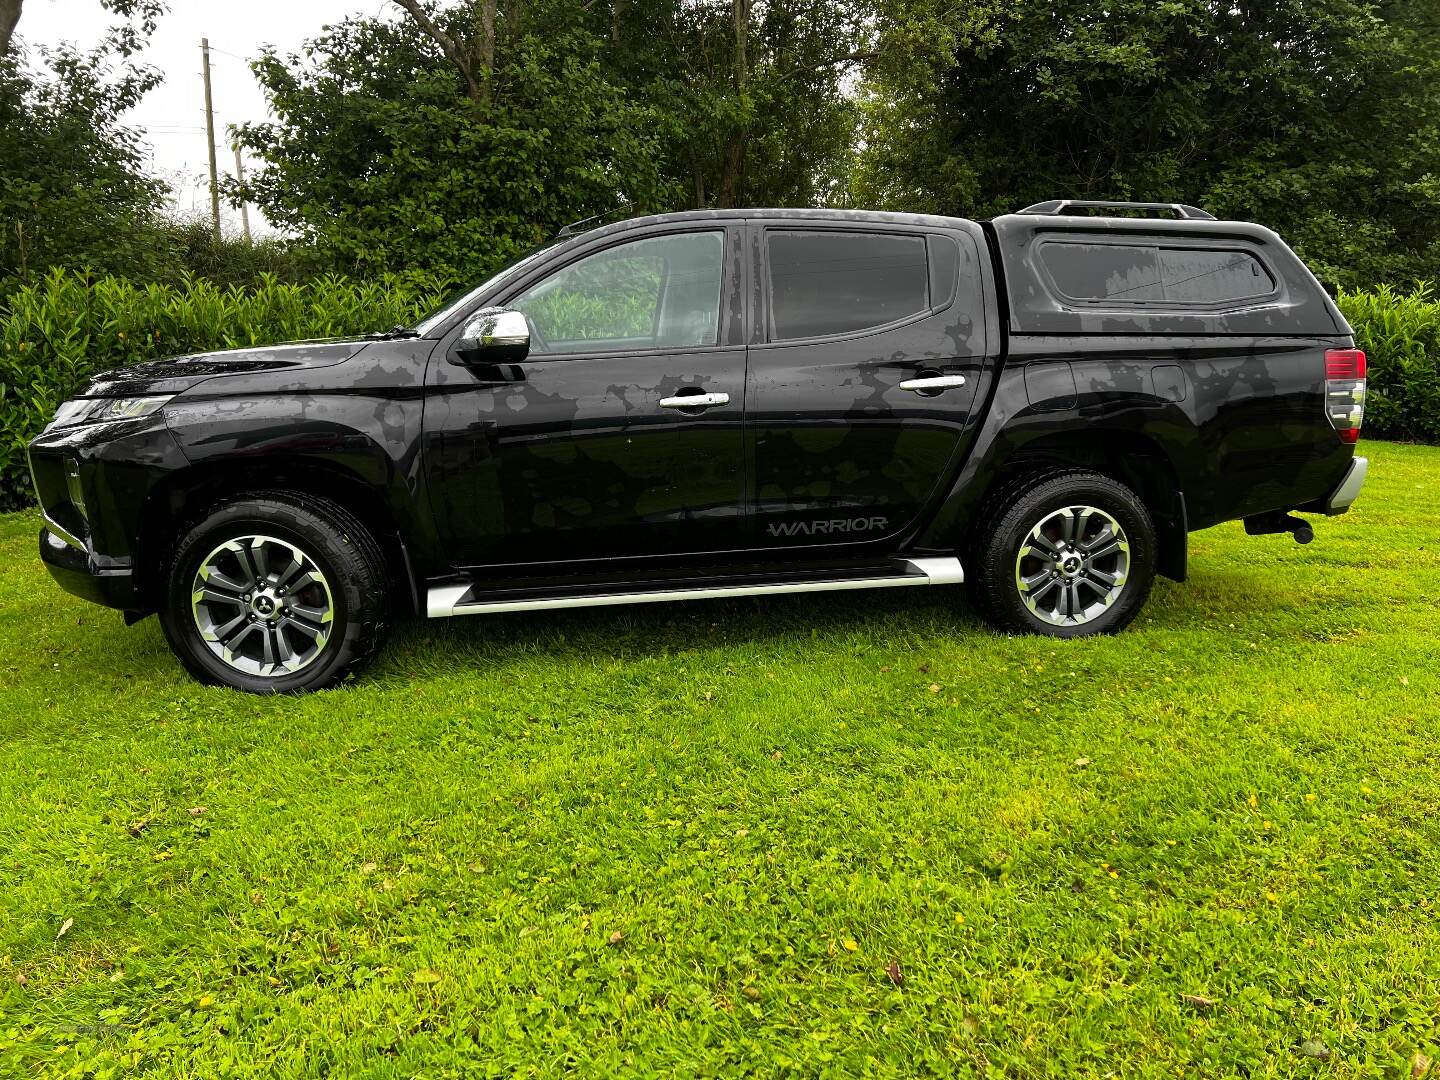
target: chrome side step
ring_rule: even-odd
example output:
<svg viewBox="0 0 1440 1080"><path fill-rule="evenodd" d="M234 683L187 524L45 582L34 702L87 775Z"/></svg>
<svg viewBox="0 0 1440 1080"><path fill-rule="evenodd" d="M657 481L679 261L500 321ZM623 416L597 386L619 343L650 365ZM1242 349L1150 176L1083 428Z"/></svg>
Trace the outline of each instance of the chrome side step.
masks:
<svg viewBox="0 0 1440 1080"><path fill-rule="evenodd" d="M473 587L465 585L452 585L430 588L427 598L427 615L432 618L460 615L631 604L790 593L835 591L964 583L963 569L957 557L948 556L899 560L904 572L892 576L687 588L682 587L648 591L613 592L600 594L492 601L476 601L469 598Z"/></svg>

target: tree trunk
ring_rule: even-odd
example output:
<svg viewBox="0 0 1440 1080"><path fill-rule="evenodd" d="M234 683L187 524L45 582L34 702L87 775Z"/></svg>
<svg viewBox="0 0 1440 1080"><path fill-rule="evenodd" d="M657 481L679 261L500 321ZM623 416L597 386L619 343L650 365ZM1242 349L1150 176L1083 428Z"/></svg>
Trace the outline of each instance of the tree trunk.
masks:
<svg viewBox="0 0 1440 1080"><path fill-rule="evenodd" d="M433 22L417 0L393 0L396 4L408 12L421 30L439 46L444 54L461 74L466 86L466 96L476 104L488 102L488 71L486 75L487 85L483 88L475 76L472 68L471 59L454 39ZM485 0L491 15L492 34L491 39L491 58L493 63L493 22L494 0ZM8 0L0 0L1 5Z"/></svg>
<svg viewBox="0 0 1440 1080"><path fill-rule="evenodd" d="M496 32L497 0L482 0L482 14L481 37L479 48L483 102L488 105L491 99L491 86L495 61L496 43Z"/></svg>
<svg viewBox="0 0 1440 1080"><path fill-rule="evenodd" d="M706 209L705 177L698 158L692 145L689 152L694 186L694 209Z"/></svg>
<svg viewBox="0 0 1440 1080"><path fill-rule="evenodd" d="M717 193L718 205L729 208L737 206L741 196L743 169L749 134L747 121L742 119L726 138L722 154L721 171ZM748 40L750 25L750 0L731 0L734 29L734 88L737 98L744 99L748 84Z"/></svg>
<svg viewBox="0 0 1440 1080"><path fill-rule="evenodd" d="M9 49L12 37L20 16L23 0L0 0L0 54L4 54Z"/></svg>

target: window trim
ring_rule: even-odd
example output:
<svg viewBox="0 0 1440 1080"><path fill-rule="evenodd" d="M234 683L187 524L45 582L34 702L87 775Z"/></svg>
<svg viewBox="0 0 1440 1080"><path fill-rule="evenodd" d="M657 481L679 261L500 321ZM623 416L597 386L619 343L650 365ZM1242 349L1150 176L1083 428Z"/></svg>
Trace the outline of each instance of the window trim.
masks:
<svg viewBox="0 0 1440 1080"><path fill-rule="evenodd" d="M721 275L716 328L716 342L708 345L676 346L660 346L641 349L540 353L529 353L523 363L546 363L554 361L601 360L625 357L639 357L722 352L746 348L743 342L726 343L725 322L729 261L733 254L730 221L696 222L691 227L671 228L660 226L618 234L609 238L613 242L586 245L576 249L572 256L557 264L547 265L518 282L513 283L480 306L506 306L532 286L588 257L632 243L684 235L716 233L721 237ZM461 328L473 312L469 312L458 323Z"/></svg>
<svg viewBox="0 0 1440 1080"><path fill-rule="evenodd" d="M1168 312L1219 313L1260 306L1277 299L1282 294L1280 279L1259 252L1246 245L1220 241L1184 242L1184 238L1142 236L1135 239L1123 239L1078 233L1063 239L1048 237L1034 244L1034 265L1041 282L1055 298L1067 304L1078 305L1088 309L1115 309L1131 312ZM1251 257L1271 283L1268 291L1222 301L1187 301L1164 298L1149 300L1130 300L1111 298L1086 298L1071 296L1059 287L1043 254L1043 249L1050 245L1064 246L1147 248L1156 251L1157 272L1160 268L1158 252L1163 249L1214 252L1236 252ZM1163 274L1159 286L1164 289Z"/></svg>
<svg viewBox="0 0 1440 1080"><path fill-rule="evenodd" d="M838 227L824 227L821 220L796 219L792 222L757 223L764 236L760 249L762 300L765 309L762 324L764 339L751 347L789 347L859 339L894 330L929 317L936 313L930 293L930 261L928 236L938 231L932 228L872 227L845 225ZM773 284L771 279L770 236L775 233L835 233L868 236L880 235L913 237L920 240L926 267L926 306L888 323L839 333L798 338L775 338ZM950 303L958 293L960 275L958 271Z"/></svg>

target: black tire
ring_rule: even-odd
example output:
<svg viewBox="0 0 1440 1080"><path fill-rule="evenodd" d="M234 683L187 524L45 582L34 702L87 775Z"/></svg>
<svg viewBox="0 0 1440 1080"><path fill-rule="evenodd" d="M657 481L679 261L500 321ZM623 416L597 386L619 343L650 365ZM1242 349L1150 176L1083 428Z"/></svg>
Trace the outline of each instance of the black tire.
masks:
<svg viewBox="0 0 1440 1080"><path fill-rule="evenodd" d="M184 667L200 681L260 694L310 691L335 686L366 662L383 641L391 582L385 557L371 533L343 506L318 496L278 490L261 491L215 505L180 536L168 564L159 616L168 643ZM241 602L223 600L219 606L205 603L204 614L192 601L202 563L228 596L230 579L240 579L241 564L220 549L242 537L235 552L244 549L253 564L289 550L301 569L292 572L307 583L286 597L279 569L267 576L263 565ZM213 635L232 610L245 638L228 641L237 647L229 660L222 658L225 645ZM261 604L259 582L266 581L264 606L278 609L271 615L255 615L252 602ZM293 671L267 661L288 651ZM329 611L329 618L302 619L298 612ZM201 620L211 622L211 641L201 632Z"/></svg>
<svg viewBox="0 0 1440 1080"><path fill-rule="evenodd" d="M1132 621L1144 605L1155 579L1156 537L1151 515L1139 497L1121 482L1083 469L1027 475L1004 486L982 513L972 552L973 594L986 618L1002 631L1071 638L1118 632ZM1091 561L1083 543L1067 546L1062 533L1083 523L1086 535L1096 538L1091 550L1098 554L1111 546L1103 537L1106 527L1119 539L1114 552ZM1099 513L1075 513L1074 508L1089 508ZM1041 554L1042 545L1050 545L1056 552Z"/></svg>

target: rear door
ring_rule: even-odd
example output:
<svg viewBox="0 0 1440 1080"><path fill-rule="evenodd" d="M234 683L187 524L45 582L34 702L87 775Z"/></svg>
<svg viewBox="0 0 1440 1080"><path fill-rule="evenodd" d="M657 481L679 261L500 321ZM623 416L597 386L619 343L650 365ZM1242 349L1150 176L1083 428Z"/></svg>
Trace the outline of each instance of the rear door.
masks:
<svg viewBox="0 0 1440 1080"><path fill-rule="evenodd" d="M760 295L746 382L746 443L752 546L771 550L890 545L920 520L957 464L973 417L987 349L986 301L978 231L801 219L751 220L751 243Z"/></svg>

